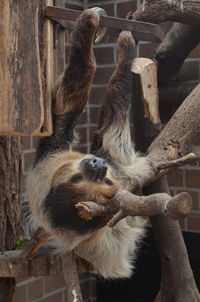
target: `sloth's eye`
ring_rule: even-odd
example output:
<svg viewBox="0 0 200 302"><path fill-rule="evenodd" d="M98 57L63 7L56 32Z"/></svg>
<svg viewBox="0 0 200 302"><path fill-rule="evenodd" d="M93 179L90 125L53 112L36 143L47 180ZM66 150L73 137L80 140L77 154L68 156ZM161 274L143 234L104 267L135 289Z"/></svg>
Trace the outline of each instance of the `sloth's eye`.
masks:
<svg viewBox="0 0 200 302"><path fill-rule="evenodd" d="M81 182L79 181L83 180L83 176L80 174L76 174L72 176L70 180L71 182L76 183Z"/></svg>
<svg viewBox="0 0 200 302"><path fill-rule="evenodd" d="M106 178L105 181L106 184L111 186L112 184L113 186L113 183L110 179Z"/></svg>

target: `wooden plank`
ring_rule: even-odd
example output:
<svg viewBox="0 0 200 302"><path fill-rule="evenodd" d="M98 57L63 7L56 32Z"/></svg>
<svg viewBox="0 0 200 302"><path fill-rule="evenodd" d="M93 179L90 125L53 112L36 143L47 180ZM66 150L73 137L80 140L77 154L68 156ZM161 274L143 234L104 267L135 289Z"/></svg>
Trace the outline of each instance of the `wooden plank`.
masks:
<svg viewBox="0 0 200 302"><path fill-rule="evenodd" d="M42 82L43 96L43 103L44 117L43 122L41 126L40 132L37 133L38 136L47 136L52 134L52 91L54 83L54 64L53 41L53 23L45 17L44 11L46 6L53 5L53 0L46 0L40 2L39 25L39 29L40 37L39 41L40 47L41 69L40 68Z"/></svg>
<svg viewBox="0 0 200 302"><path fill-rule="evenodd" d="M45 276L62 275L62 268L61 257L58 255L46 256L48 255L39 255L30 260L25 259L20 256L21 250L17 251L8 251L0 253L0 277L18 277L41 276Z"/></svg>
<svg viewBox="0 0 200 302"><path fill-rule="evenodd" d="M132 70L133 76L135 81L140 83L140 99L142 99L144 107L144 117L149 119L152 123L156 124L160 123L159 110L158 96L157 79L157 67L155 63L151 60L147 58L137 58L133 61ZM134 87L134 92L136 95L136 87Z"/></svg>
<svg viewBox="0 0 200 302"><path fill-rule="evenodd" d="M21 250L11 250L9 251L0 252L0 278L20 277L41 276L50 276L63 275L63 271L61 255L57 254L55 255L49 255L48 253L44 254L38 255L31 259L26 259L21 256ZM92 270L91 266L83 260L77 256L78 270L79 273L83 273L88 272ZM69 254L69 261L71 257ZM67 259L68 255L64 258Z"/></svg>
<svg viewBox="0 0 200 302"><path fill-rule="evenodd" d="M107 16L101 16L100 21L100 26L110 28L114 30L114 29L118 31L125 30L132 31L134 36L136 40L150 41L159 43L160 42L161 42L164 36L163 32L160 27L154 24L143 22L129 20L118 18ZM46 10L46 16L49 17L58 18L70 21L75 21L81 12L79 11L69 9L65 9L57 7L52 7L48 6Z"/></svg>
<svg viewBox="0 0 200 302"><path fill-rule="evenodd" d="M40 77L40 65L37 30L38 6L38 1L25 0L19 1L9 0L2 0L0 3L0 43L1 47L0 64L0 135L7 135L32 134L37 132L43 122L42 97L42 87Z"/></svg>
<svg viewBox="0 0 200 302"><path fill-rule="evenodd" d="M66 45L66 41L65 36L66 38L66 32L62 26L58 24L55 23L54 26L54 77L56 78L61 74L64 72L65 66L65 61ZM63 1L61 0L54 0L54 5L57 6L65 8L65 5Z"/></svg>
<svg viewBox="0 0 200 302"><path fill-rule="evenodd" d="M41 1L23 0L19 1L9 0L2 0L0 3L0 46L1 44L0 56L0 135L47 135L51 134L51 89L52 84L51 75L52 73L50 65L53 60L52 51L51 51L53 40L53 25L49 20L45 20L44 13L40 15L41 7ZM52 0L45 0L47 5L52 5ZM42 33L40 25L43 21L44 24ZM41 40L44 40L44 48L41 47ZM41 74L42 69L45 64L45 72Z"/></svg>

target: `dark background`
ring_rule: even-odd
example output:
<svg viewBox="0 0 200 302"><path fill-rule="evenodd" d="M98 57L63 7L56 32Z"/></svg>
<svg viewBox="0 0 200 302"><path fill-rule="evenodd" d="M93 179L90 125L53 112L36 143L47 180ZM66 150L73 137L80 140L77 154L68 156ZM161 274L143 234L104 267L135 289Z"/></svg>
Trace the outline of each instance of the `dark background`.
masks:
<svg viewBox="0 0 200 302"><path fill-rule="evenodd" d="M142 245L136 263L136 267L134 275L131 279L114 281L106 281L98 278L97 285L97 302L153 302L159 290L160 286L160 261L158 252L156 248L151 228L149 229L147 235L147 236ZM199 259L200 251L200 234L196 233L188 232L183 232L184 239L186 243L188 250L190 261L198 288L200 291L200 263Z"/></svg>

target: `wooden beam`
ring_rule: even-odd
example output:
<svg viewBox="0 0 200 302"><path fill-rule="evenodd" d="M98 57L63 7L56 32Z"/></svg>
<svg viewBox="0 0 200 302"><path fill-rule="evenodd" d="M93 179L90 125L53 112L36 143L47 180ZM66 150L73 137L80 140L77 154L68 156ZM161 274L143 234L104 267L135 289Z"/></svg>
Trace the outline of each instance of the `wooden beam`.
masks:
<svg viewBox="0 0 200 302"><path fill-rule="evenodd" d="M40 132L40 130L44 117L42 105L43 100L42 85L40 74L40 62L38 36L38 15L39 1L24 0L14 3L15 1L2 0L0 3L0 43L1 47L0 64L1 68L0 77L0 135L15 135L32 134Z"/></svg>
<svg viewBox="0 0 200 302"><path fill-rule="evenodd" d="M52 255L48 254L48 252L38 255L31 259L26 259L21 256L21 250L11 250L9 251L0 252L0 278L11 278L20 277L43 276L50 276L63 275L63 269L61 256L60 254ZM91 271L90 265L83 260L77 256L78 270L79 273L83 273Z"/></svg>
<svg viewBox="0 0 200 302"><path fill-rule="evenodd" d="M39 276L43 276L62 275L62 264L60 255L46 256L48 255L38 255L33 258L34 259L28 260L20 256L21 252L20 250L18 251L6 251L0 253L0 277L20 277Z"/></svg>
<svg viewBox="0 0 200 302"><path fill-rule="evenodd" d="M52 133L51 120L51 101L53 55L52 57L53 42L53 27L52 22L44 18L44 11L45 3L52 6L53 0L38 1L24 0L17 2L13 0L2 0L0 3L0 43L1 47L0 60L0 135L48 135Z"/></svg>
<svg viewBox="0 0 200 302"><path fill-rule="evenodd" d="M159 43L160 42L161 42L164 36L162 31L160 27L159 27L154 24L143 22L131 21L124 19L107 16L101 16L100 19L100 26L103 27L107 27L113 30L115 30L119 33L121 30L125 30L132 31L134 36L136 40L150 41ZM81 12L74 10L55 7L50 6L46 8L46 16L52 18L57 18L69 21L75 21L78 16L79 16ZM66 23L66 27L68 28L68 23ZM71 24L70 26L69 30L71 28Z"/></svg>

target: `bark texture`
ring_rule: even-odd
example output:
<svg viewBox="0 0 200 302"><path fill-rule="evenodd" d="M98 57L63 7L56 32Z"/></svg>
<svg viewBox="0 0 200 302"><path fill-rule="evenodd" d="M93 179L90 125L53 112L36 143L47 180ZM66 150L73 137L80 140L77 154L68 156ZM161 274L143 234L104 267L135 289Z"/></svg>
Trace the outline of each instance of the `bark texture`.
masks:
<svg viewBox="0 0 200 302"><path fill-rule="evenodd" d="M173 79L173 78L179 71L185 59L189 54L193 48L197 46L200 40L200 34L199 36L200 29L200 25L189 25L177 23L174 23L172 27L166 35L163 41L156 50L154 58L157 62L158 66L158 76L159 82L165 82Z"/></svg>
<svg viewBox="0 0 200 302"><path fill-rule="evenodd" d="M184 101L178 109L165 127L158 136L152 143L148 149L148 157L155 161L173 160L186 155L192 152L199 157L200 155L200 84L196 86L196 87Z"/></svg>
<svg viewBox="0 0 200 302"><path fill-rule="evenodd" d="M20 217L21 188L21 141L19 137L14 138L8 137L0 137L0 250L2 251L11 249L15 249L16 243L19 235ZM15 285L15 278L8 279L0 278L0 302L11 302L14 291Z"/></svg>
<svg viewBox="0 0 200 302"><path fill-rule="evenodd" d="M189 153L192 150L196 149L196 146L199 145L200 137L199 126L200 120L195 120L196 111L191 111L192 106L200 107L198 104L199 100L200 87L198 86L184 102L161 133L158 135L161 128L161 123L153 124L149 118L144 116L144 106L142 101L140 92L142 88L136 80L136 86L134 90L133 103L133 113L134 125L136 129L136 148L144 152L148 150L149 156L155 160L174 159ZM200 302L200 297L189 262L187 252L178 222L172 220L168 217L158 216L150 217L161 259L162 274L161 279L161 288L155 302L181 302L185 301L196 302ZM164 176L152 184L144 188L144 193L148 195L162 192L169 193L166 177ZM190 108L190 100L192 103ZM151 142L150 148L148 147ZM192 129L198 130L193 131Z"/></svg>
<svg viewBox="0 0 200 302"><path fill-rule="evenodd" d="M108 224L111 228L120 220L127 216L148 216L161 215L168 216L174 219L179 219L183 217L188 214L190 210L192 205L192 201L190 196L188 193L184 192L172 197L170 195L163 193L158 194L154 194L147 196L138 196L124 190L118 190L110 203L104 205L96 203L91 201L78 203L76 206L81 217L87 220L90 220L97 216L104 216L109 218L112 217Z"/></svg>
<svg viewBox="0 0 200 302"><path fill-rule="evenodd" d="M128 16L130 19L146 21L146 22L159 23L167 20L169 21L173 21L188 24L199 24L200 18L200 2L197 0L183 0L185 1L179 0L174 1L168 0L144 0L140 7L134 12L130 12Z"/></svg>
<svg viewBox="0 0 200 302"><path fill-rule="evenodd" d="M74 252L71 252L66 255L67 254L65 254L61 256L63 272L66 286L66 302L76 301L77 302L81 302L83 301L81 293L81 291L79 283L77 267L76 261L76 257L74 254Z"/></svg>

